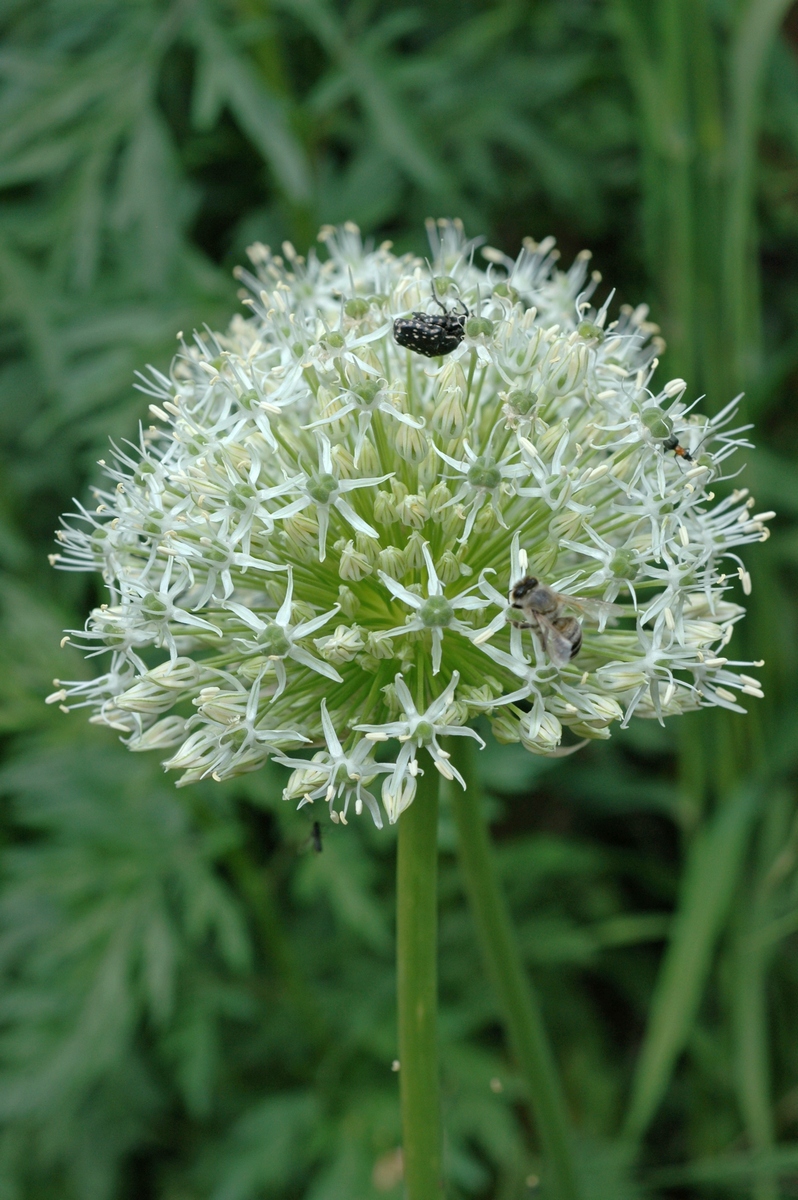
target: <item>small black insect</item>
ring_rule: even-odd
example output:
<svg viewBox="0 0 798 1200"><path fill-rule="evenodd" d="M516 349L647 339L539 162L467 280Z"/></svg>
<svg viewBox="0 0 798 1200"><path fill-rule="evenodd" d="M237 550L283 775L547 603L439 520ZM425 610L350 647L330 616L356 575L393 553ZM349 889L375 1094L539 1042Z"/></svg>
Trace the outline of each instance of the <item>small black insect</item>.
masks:
<svg viewBox="0 0 798 1200"><path fill-rule="evenodd" d="M668 438L663 441L662 446L665 451L673 451L676 457L684 458L688 462L693 462L694 458L691 452L681 446L675 434L671 434Z"/></svg>
<svg viewBox="0 0 798 1200"><path fill-rule="evenodd" d="M323 848L322 843L322 836L320 823L318 821L314 821L312 827L311 836L313 848L316 853L321 853Z"/></svg>
<svg viewBox="0 0 798 1200"><path fill-rule="evenodd" d="M465 337L465 322L470 313L463 301L457 300L464 312L449 311L436 295L433 284L433 299L442 310L442 315L413 312L410 317L394 319L394 338L397 344L426 357L436 357L448 354L455 350Z"/></svg>

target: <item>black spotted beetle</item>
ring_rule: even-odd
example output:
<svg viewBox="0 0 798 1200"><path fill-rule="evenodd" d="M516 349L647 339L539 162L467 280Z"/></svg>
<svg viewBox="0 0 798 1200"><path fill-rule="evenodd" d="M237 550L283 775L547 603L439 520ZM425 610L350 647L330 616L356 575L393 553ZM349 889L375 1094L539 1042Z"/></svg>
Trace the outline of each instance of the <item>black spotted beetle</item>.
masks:
<svg viewBox="0 0 798 1200"><path fill-rule="evenodd" d="M463 302L458 300L464 312L449 311L436 295L433 284L433 300L443 310L441 314L433 314L414 312L408 317L394 319L394 338L397 344L426 357L437 357L452 353L462 341L465 335L465 322L470 313Z"/></svg>

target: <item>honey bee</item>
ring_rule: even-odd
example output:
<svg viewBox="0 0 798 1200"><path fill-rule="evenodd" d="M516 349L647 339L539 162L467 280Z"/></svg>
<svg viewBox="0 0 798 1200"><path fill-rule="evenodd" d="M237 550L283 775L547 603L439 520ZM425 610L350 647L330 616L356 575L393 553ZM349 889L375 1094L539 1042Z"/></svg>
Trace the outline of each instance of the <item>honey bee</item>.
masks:
<svg viewBox="0 0 798 1200"><path fill-rule="evenodd" d="M521 613L524 619L512 621L519 627L533 630L538 636L545 651L554 665L563 667L578 653L582 643L582 628L576 617L562 613L562 608L571 608L597 620L613 615L622 615L625 609L615 604L562 594L542 583L536 577L526 576L510 589L510 606Z"/></svg>

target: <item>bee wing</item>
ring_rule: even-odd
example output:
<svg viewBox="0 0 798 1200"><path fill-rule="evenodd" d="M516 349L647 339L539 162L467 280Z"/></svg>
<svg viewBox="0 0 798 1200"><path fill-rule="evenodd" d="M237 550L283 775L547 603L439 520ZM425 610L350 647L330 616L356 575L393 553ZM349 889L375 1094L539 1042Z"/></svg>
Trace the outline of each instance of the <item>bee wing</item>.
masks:
<svg viewBox="0 0 798 1200"><path fill-rule="evenodd" d="M559 667L567 666L570 661L573 651L573 644L544 616L536 613L536 630L540 637L545 651L553 664Z"/></svg>
<svg viewBox="0 0 798 1200"><path fill-rule="evenodd" d="M559 603L575 610L597 621L605 621L612 616L623 616L629 611L621 605L589 598L566 595L561 593L555 593Z"/></svg>

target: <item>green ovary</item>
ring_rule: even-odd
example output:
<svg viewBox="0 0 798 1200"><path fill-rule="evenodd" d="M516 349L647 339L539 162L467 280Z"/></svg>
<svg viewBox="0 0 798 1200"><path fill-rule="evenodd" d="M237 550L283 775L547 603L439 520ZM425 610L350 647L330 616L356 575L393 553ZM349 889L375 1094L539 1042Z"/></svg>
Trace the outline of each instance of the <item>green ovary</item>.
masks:
<svg viewBox="0 0 798 1200"><path fill-rule="evenodd" d="M493 460L486 456L480 456L475 461L467 473L468 482L474 487L489 490L495 489L501 482L501 474L499 468L495 466Z"/></svg>
<svg viewBox="0 0 798 1200"><path fill-rule="evenodd" d="M307 494L318 504L327 504L338 490L338 482L334 476L329 474L313 475L307 485Z"/></svg>
<svg viewBox="0 0 798 1200"><path fill-rule="evenodd" d="M443 596L432 596L418 609L419 617L426 628L445 627L449 625L454 616L454 611L450 603Z"/></svg>

